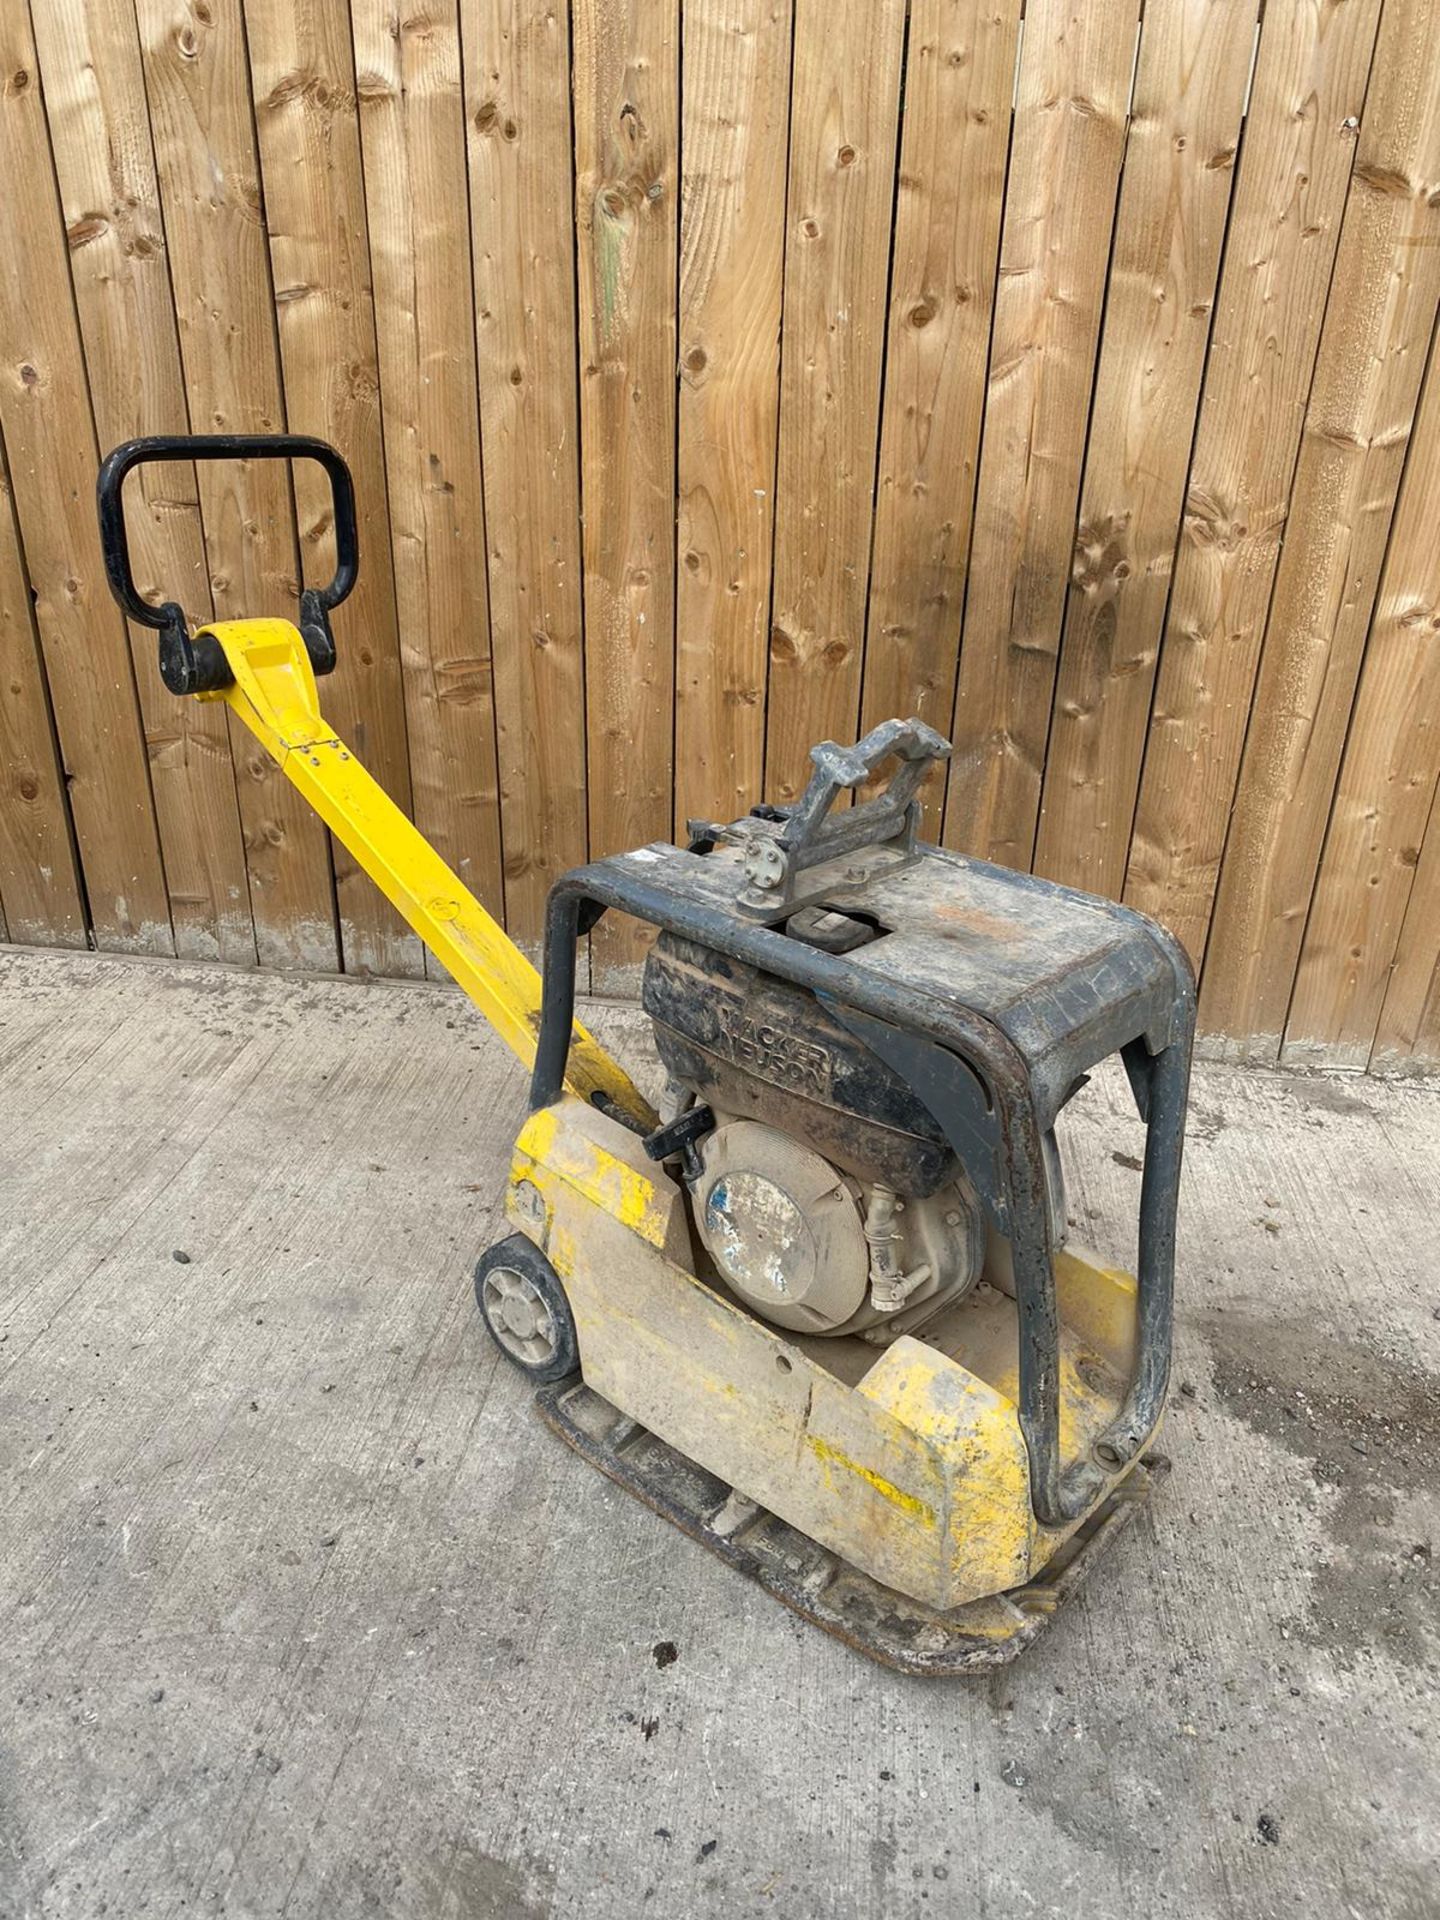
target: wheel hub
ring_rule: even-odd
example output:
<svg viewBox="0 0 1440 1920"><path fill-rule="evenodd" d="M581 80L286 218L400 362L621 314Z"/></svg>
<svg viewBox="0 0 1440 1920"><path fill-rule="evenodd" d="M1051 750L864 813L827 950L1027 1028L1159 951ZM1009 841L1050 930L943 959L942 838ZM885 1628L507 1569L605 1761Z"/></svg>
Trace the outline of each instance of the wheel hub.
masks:
<svg viewBox="0 0 1440 1920"><path fill-rule="evenodd" d="M531 1303L517 1298L509 1298L502 1303L501 1311L504 1322L508 1330L521 1340L533 1338L536 1333L539 1316Z"/></svg>
<svg viewBox="0 0 1440 1920"><path fill-rule="evenodd" d="M511 1268L498 1266L487 1271L484 1280L484 1307L492 1328L500 1344L515 1357L530 1366L546 1364L557 1352L556 1334L550 1310L540 1292L526 1276Z"/></svg>

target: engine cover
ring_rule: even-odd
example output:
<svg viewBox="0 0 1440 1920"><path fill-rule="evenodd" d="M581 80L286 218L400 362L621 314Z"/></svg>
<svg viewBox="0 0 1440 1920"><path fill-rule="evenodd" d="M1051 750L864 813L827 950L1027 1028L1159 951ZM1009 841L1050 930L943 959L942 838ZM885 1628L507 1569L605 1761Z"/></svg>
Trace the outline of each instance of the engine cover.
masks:
<svg viewBox="0 0 1440 1920"><path fill-rule="evenodd" d="M724 1283L767 1320L791 1330L819 1335L867 1333L886 1325L898 1333L921 1323L977 1280L984 1260L985 1232L978 1201L959 1177L930 1197L905 1199L886 1186L857 1182L809 1147L763 1123L726 1118L700 1144L701 1172L691 1185L696 1230ZM876 1295L876 1243L884 1221L884 1245L912 1283L900 1306Z"/></svg>
<svg viewBox="0 0 1440 1920"><path fill-rule="evenodd" d="M697 1228L724 1281L768 1319L793 1330L826 1331L848 1321L864 1304L869 1274L868 1248L856 1194L842 1175L819 1154L768 1126L740 1119L718 1128L702 1144L703 1172L693 1191Z"/></svg>
<svg viewBox="0 0 1440 1920"><path fill-rule="evenodd" d="M859 1181L883 1182L908 1195L932 1194L958 1173L956 1160L939 1125L904 1080L826 1011L812 992L667 932L660 935L646 961L641 1001L653 1020L656 1046L671 1076L719 1112L752 1118L812 1146L824 1160Z"/></svg>

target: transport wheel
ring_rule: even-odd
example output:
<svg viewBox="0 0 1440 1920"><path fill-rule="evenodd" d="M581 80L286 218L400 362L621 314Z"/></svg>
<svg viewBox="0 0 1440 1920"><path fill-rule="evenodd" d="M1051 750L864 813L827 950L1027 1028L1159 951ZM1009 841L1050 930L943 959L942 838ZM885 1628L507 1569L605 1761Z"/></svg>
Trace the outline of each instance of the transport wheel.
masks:
<svg viewBox="0 0 1440 1920"><path fill-rule="evenodd" d="M497 1244L483 1255L475 1268L475 1289L478 1308L490 1334L505 1356L537 1382L553 1382L579 1370L578 1344L573 1316L559 1279L545 1256L524 1236L516 1234Z"/></svg>

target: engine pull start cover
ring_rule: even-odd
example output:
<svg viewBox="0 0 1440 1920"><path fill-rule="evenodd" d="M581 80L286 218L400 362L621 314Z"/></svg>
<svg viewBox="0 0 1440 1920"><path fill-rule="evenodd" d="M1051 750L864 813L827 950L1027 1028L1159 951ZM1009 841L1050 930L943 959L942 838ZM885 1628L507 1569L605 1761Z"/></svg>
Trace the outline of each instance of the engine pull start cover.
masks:
<svg viewBox="0 0 1440 1920"><path fill-rule="evenodd" d="M797 1331L829 1331L848 1320L864 1303L868 1282L868 1251L857 1200L848 1182L818 1153L763 1123L739 1119L720 1126L702 1144L703 1171L694 1189L695 1217L702 1237L724 1281L772 1322Z"/></svg>

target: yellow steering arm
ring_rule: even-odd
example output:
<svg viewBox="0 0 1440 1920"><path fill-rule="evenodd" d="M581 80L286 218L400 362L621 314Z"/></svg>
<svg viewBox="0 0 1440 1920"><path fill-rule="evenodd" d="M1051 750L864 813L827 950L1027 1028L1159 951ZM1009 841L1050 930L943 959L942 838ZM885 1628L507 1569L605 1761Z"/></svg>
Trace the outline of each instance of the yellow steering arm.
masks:
<svg viewBox="0 0 1440 1920"><path fill-rule="evenodd" d="M527 1068L534 1064L541 999L540 974L356 758L320 713L315 677L301 633L285 619L263 618L215 623L197 630L196 639L210 635L222 650L234 677L232 686L191 696L227 704L435 955ZM588 1102L598 1093L650 1131L657 1117L623 1070L578 1022L573 1031L565 1086Z"/></svg>

